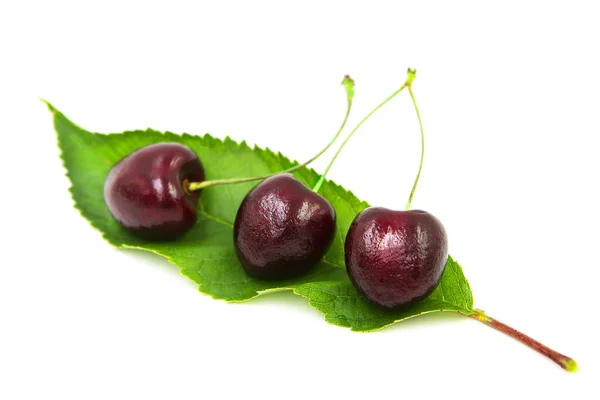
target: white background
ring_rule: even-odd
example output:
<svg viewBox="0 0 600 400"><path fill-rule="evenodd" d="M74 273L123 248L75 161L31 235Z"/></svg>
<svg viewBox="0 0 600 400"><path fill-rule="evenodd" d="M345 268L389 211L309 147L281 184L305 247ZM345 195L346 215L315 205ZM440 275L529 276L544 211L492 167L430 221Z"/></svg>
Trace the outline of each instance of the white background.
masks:
<svg viewBox="0 0 600 400"><path fill-rule="evenodd" d="M3 2L0 8L1 254L0 269L0 399L203 399L554 398L598 398L599 355L597 321L598 235L598 159L600 71L598 11L592 2L388 2L147 2ZM477 307L579 361L580 372L570 375L537 353L474 320L452 314L426 315L374 333L359 334L325 323L323 316L291 293L272 294L244 304L227 304L204 295L173 266L155 256L112 248L73 208L48 111L37 97L46 98L77 123L94 132L116 132L144 127L232 138L278 150L295 159L306 160L331 138L346 108L341 80L347 72L357 81L355 104L350 126L404 82L407 67L419 70L414 88L423 115L427 142L425 165L413 207L428 210L443 221L449 234L451 254L460 262L472 286ZM330 177L371 204L403 209L418 164L419 130L407 93L402 94L361 129L332 169ZM313 166L322 172L331 152Z"/></svg>

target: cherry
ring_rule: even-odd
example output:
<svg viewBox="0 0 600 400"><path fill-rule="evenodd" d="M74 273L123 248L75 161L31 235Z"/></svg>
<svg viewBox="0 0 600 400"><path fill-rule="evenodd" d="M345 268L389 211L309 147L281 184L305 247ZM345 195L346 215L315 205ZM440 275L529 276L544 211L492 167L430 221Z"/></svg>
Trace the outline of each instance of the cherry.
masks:
<svg viewBox="0 0 600 400"><path fill-rule="evenodd" d="M136 236L149 240L173 240L195 225L197 214L196 209L200 193L186 190L184 182L193 181L204 181L205 177L204 169L197 155L186 146L176 143L160 143L144 147L128 155L112 167L104 184L104 198L110 212L121 225Z"/></svg>
<svg viewBox="0 0 600 400"><path fill-rule="evenodd" d="M265 180L256 186L246 195L237 212L234 227L234 246L242 266L249 275L263 279L285 279L299 276L307 272L324 256L331 244L335 233L336 217L334 209L326 199L308 188L290 174L280 174Z"/></svg>
<svg viewBox="0 0 600 400"><path fill-rule="evenodd" d="M424 134L419 111L412 90L412 83L417 72L409 69L405 86L409 92L416 111L421 132L421 158L418 172L405 211L395 211L379 207L366 209L357 215L351 225L345 241L345 261L348 274L355 287L366 298L377 306L390 309L406 307L415 303L429 295L436 287L441 279L448 257L447 235L441 222L428 212L409 209L419 180L424 158Z"/></svg>
<svg viewBox="0 0 600 400"><path fill-rule="evenodd" d="M444 228L439 220L429 213L421 210L395 211L386 208L375 207L364 210L358 214L351 225L345 241L345 260L349 277L359 292L371 302L383 308L398 308L412 304L424 298L434 290L440 281L448 256L447 236Z"/></svg>

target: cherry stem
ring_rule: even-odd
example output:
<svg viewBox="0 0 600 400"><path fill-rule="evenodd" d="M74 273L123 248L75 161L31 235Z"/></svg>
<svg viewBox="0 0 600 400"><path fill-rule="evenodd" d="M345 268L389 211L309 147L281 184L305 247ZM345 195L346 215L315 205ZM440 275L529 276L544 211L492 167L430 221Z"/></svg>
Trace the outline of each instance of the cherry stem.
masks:
<svg viewBox="0 0 600 400"><path fill-rule="evenodd" d="M190 182L184 181L182 184L187 191L194 191L213 186L225 184L232 184L248 182L265 179L282 173L291 173L307 166L318 158L330 148L340 135L344 128L349 117L352 105L352 101L354 96L354 89L355 83L347 74L342 82L345 88L347 97L347 108L345 116L339 129L331 141L318 153L309 160L303 163L287 169L285 170L259 176L243 178L222 179L199 182Z"/></svg>
<svg viewBox="0 0 600 400"><path fill-rule="evenodd" d="M419 124L421 137L421 154L419 167L418 172L416 177L410 194L406 206L406 210L410 209L413 197L415 193L420 177L422 169L424 157L425 149L425 142L424 131L422 121L419 110L414 94L412 90L412 86L413 85L409 84L408 89L410 95L414 106ZM416 70L413 70L413 79L416 74Z"/></svg>
<svg viewBox="0 0 600 400"><path fill-rule="evenodd" d="M528 336L505 324L488 316L481 310L475 310L475 314L470 314L469 317L473 318L517 340L545 356L557 364L562 368L569 372L577 372L578 366L575 360L558 352L553 350Z"/></svg>
<svg viewBox="0 0 600 400"><path fill-rule="evenodd" d="M409 69L407 78L404 84L397 90L377 106L363 118L345 139L327 167L324 173L322 174L312 190L315 192L318 192L325 180L326 176L337 158L347 143L364 122L370 118L373 114L391 100L398 94L403 90L408 87L410 89L411 84L414 79L415 74L416 70Z"/></svg>

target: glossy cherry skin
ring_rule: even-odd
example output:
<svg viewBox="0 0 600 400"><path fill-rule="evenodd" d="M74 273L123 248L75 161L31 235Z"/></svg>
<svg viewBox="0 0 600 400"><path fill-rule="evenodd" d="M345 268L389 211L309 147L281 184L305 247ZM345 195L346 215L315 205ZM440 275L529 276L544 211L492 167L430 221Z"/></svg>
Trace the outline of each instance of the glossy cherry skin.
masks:
<svg viewBox="0 0 600 400"><path fill-rule="evenodd" d="M358 214L351 225L345 241L345 261L348 274L355 287L371 302L383 308L392 309L407 307L426 297L436 288L444 270L448 255L447 235L441 222L431 214L421 210L395 211L384 208L374 207L365 210Z"/></svg>
<svg viewBox="0 0 600 400"><path fill-rule="evenodd" d="M245 271L251 276L263 279L283 279L297 277L307 272L320 261L330 246L334 236L336 227L336 217L334 209L325 198L310 190L290 174L280 174L265 180L256 186L245 196L237 213L234 226L234 246L239 259Z"/></svg>
<svg viewBox="0 0 600 400"><path fill-rule="evenodd" d="M186 146L176 143L159 143L144 147L130 154L113 166L106 179L104 187L104 198L109 210L113 216L122 226L135 235L144 239L161 241L174 239L193 227L196 221L199 191L187 192L183 186L183 181L198 182L205 180L204 169L196 154Z"/></svg>

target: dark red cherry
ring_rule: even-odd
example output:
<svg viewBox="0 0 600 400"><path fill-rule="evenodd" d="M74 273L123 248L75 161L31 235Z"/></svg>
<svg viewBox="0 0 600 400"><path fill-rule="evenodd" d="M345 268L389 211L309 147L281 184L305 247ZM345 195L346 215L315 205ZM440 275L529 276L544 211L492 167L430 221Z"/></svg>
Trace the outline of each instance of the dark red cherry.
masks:
<svg viewBox="0 0 600 400"><path fill-rule="evenodd" d="M204 169L195 153L186 146L176 143L158 143L141 148L122 159L110 170L104 185L104 199L113 217L124 227L136 236L150 240L170 240L176 238L194 226L197 213L196 209L200 191L188 192L183 185L183 181L198 182L205 180Z"/></svg>
<svg viewBox="0 0 600 400"><path fill-rule="evenodd" d="M368 208L357 215L350 227L345 243L345 260L348 273L357 290L373 303L387 309L406 307L424 298L434 290L440 281L448 256L447 235L441 222L431 214L421 210L395 211L384 208Z"/></svg>
<svg viewBox="0 0 600 400"><path fill-rule="evenodd" d="M246 195L237 212L234 228L234 245L239 259L246 272L251 276L264 279L281 279L297 277L305 273L321 260L327 251L334 236L336 225L336 218L334 209L326 199L309 189L290 174L280 174L265 180L256 186Z"/></svg>

